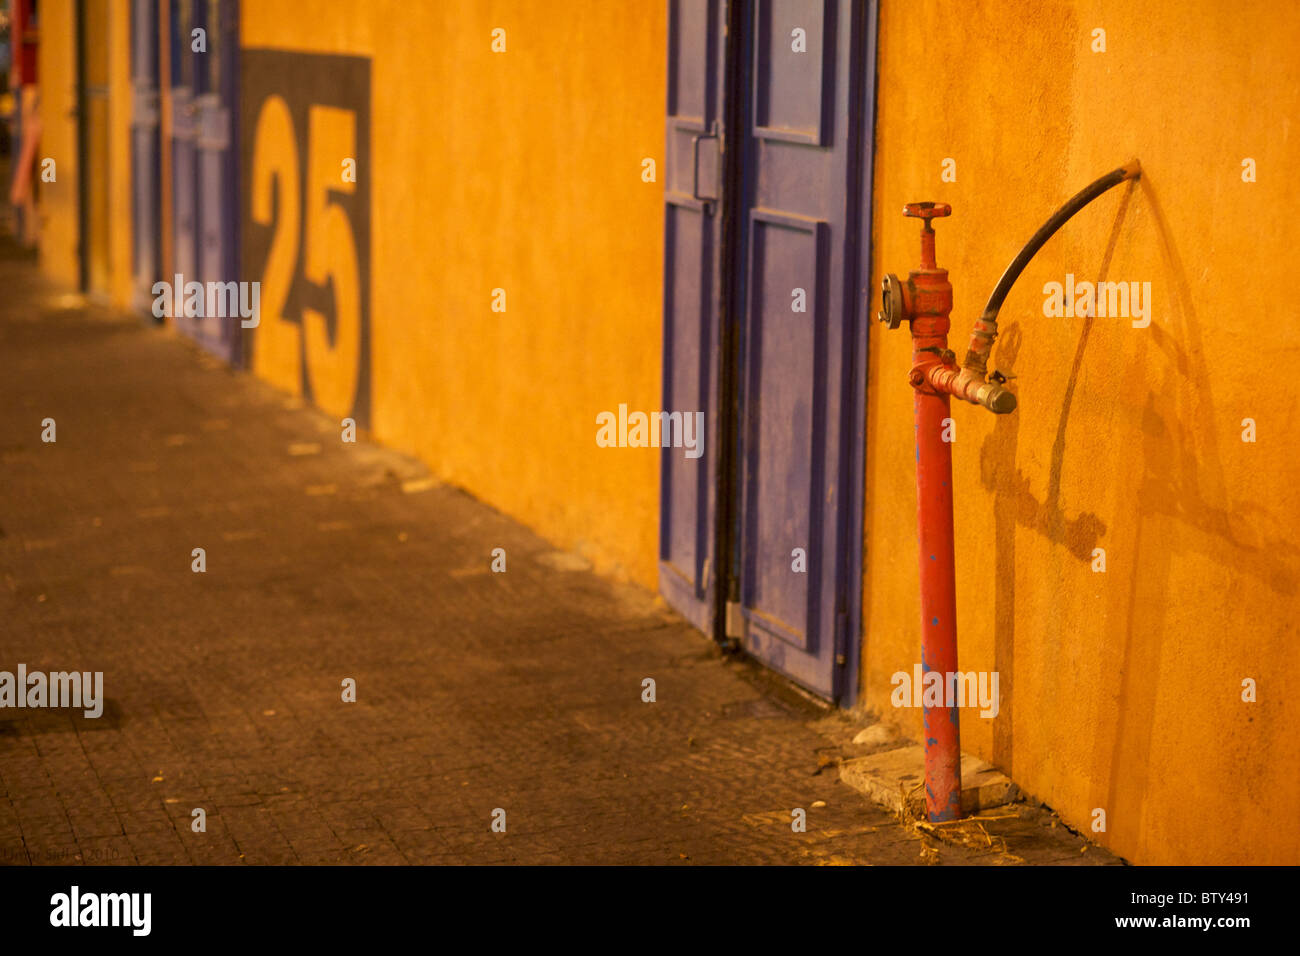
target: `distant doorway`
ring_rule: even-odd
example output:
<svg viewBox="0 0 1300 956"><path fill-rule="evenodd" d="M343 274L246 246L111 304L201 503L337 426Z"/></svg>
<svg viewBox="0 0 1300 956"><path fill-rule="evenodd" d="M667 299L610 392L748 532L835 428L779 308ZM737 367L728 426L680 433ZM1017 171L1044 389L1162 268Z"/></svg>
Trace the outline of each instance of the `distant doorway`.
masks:
<svg viewBox="0 0 1300 956"><path fill-rule="evenodd" d="M172 239L172 266L186 283L237 282L239 278L238 220L240 195L237 140L239 41L237 0L169 0L171 125ZM240 357L240 317L176 317L176 327L225 360L237 365Z"/></svg>

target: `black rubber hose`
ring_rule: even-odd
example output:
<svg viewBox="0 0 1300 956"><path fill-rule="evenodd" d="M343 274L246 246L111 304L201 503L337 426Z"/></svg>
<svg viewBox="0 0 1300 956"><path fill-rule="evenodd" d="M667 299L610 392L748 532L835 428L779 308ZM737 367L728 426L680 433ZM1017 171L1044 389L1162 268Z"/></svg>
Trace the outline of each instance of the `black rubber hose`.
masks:
<svg viewBox="0 0 1300 956"><path fill-rule="evenodd" d="M1122 182L1139 177L1142 173L1138 159L1133 161L1103 176L1082 190L1060 207L1029 240L1003 273L988 300L981 317L984 321L995 321L1006 298L1015 282L1038 251L1059 228L1085 206L1110 189Z"/></svg>

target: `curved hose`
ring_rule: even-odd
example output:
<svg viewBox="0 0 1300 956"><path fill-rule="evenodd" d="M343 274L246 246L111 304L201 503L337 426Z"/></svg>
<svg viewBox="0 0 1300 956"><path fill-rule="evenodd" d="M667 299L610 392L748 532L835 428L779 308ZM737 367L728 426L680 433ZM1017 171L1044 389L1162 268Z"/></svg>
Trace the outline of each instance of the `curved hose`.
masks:
<svg viewBox="0 0 1300 956"><path fill-rule="evenodd" d="M981 393L979 398L971 399L997 413L1005 413L1014 409L1016 404L1014 395L1002 388L1000 382L987 383L987 361L997 334L997 316L1011 288L1037 252L1065 222L1098 197L1121 182L1138 178L1141 174L1141 163L1135 159L1101 177L1080 191L1059 208L1033 235L1008 266L997 283L973 329L967 353L963 362L961 377L972 394L977 390Z"/></svg>
<svg viewBox="0 0 1300 956"><path fill-rule="evenodd" d="M1013 285L1036 253L1059 228L1074 215L1095 199L1119 183L1139 177L1141 173L1140 163L1136 159L1098 179L1078 193L1064 204L1039 228L1005 270L990 296L981 316L984 320L995 321L1004 301Z"/></svg>

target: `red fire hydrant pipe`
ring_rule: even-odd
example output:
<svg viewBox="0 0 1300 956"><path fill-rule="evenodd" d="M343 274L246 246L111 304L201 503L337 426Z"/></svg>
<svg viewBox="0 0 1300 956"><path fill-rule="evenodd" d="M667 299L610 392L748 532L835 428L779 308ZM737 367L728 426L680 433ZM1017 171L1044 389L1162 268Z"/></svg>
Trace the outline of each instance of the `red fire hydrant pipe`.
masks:
<svg viewBox="0 0 1300 956"><path fill-rule="evenodd" d="M917 388L914 394L914 420L916 434L917 496L922 633L922 674L937 673L944 692L937 706L924 705L926 808L930 821L957 819L961 814L959 715L954 701L948 697L949 675L957 673L957 647L952 473L952 443L943 439L951 421L949 395L933 393ZM914 335L914 350L922 341Z"/></svg>
<svg viewBox="0 0 1300 956"><path fill-rule="evenodd" d="M922 694L925 735L925 795L928 818L935 822L960 817L960 745L958 709L946 693L949 675L957 672L956 614L952 471L952 438L949 390L942 386L952 383L956 361L947 346L953 292L945 270L936 266L933 218L950 215L950 206L927 203L907 205L905 213L922 219L921 268L912 271L903 296L910 321L913 349L914 424L917 468L917 509L921 595L923 683L928 687L933 680L926 675L937 673L945 693L931 706L932 694Z"/></svg>
<svg viewBox="0 0 1300 956"><path fill-rule="evenodd" d="M903 214L922 219L921 266L910 273L906 284L891 273L884 278L881 321L893 329L908 320L913 342L913 363L909 378L913 387L922 626L922 653L926 804L928 819L937 822L961 818L961 799L959 715L951 689L958 670L956 634L955 560L953 512L951 394L1002 415L1016 409L1015 395L1001 386L1006 377L987 371L987 360L997 333L997 314L1009 290L1034 254L1068 218L1114 185L1141 176L1141 165L1135 160L1097 180L1066 203L1039 230L1007 269L974 327L965 361L960 368L947 344L953 295L947 271L936 266L933 219L951 215L951 206L929 202L907 204ZM929 705L936 683L941 692L937 704Z"/></svg>

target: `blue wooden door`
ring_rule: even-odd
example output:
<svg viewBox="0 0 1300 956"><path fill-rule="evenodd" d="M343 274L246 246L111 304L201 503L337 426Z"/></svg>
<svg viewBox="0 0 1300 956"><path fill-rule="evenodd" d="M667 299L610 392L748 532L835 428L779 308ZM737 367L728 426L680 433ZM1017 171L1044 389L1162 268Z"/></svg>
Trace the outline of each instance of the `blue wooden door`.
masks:
<svg viewBox="0 0 1300 956"><path fill-rule="evenodd" d="M154 301L153 286L161 277L159 238L160 234L160 188L161 184L158 44L159 40L159 0L132 0L131 49L132 100L131 137L133 246L133 306L150 313Z"/></svg>
<svg viewBox="0 0 1300 956"><path fill-rule="evenodd" d="M198 220L198 270L201 283L230 283L238 280L236 215L238 211L237 156L234 141L237 108L238 0L195 0L207 29L207 56L201 57L195 98ZM240 314L228 314L205 319L200 342L229 362L236 362L239 356Z"/></svg>
<svg viewBox="0 0 1300 956"><path fill-rule="evenodd" d="M679 448L663 450L660 587L668 601L704 631L732 641L810 690L831 700L851 702L856 684L861 570L865 343L867 307L870 153L873 125L876 4L837 0L733 0L728 6L670 2L666 201L664 407L669 410L705 409L708 454L696 463L682 459Z"/></svg>
<svg viewBox="0 0 1300 956"><path fill-rule="evenodd" d="M720 198L721 172L723 54L725 37L722 0L669 0L669 66L665 166L665 252L663 410L684 413L704 412L703 455L687 458L683 448L664 447L661 453L660 589L667 601L706 634L714 635L717 563L715 557L718 409L716 394L719 353L719 318L721 230Z"/></svg>
<svg viewBox="0 0 1300 956"><path fill-rule="evenodd" d="M745 142L746 268L741 336L739 571L740 638L747 651L821 696L839 700L853 693L850 628L856 630L861 538L860 507L864 309L866 198L875 13L850 0L757 0L749 7L745 33L752 72Z"/></svg>
<svg viewBox="0 0 1300 956"><path fill-rule="evenodd" d="M234 147L238 54L238 9L236 0L173 0L173 77L182 83L173 86L173 169L175 201L175 264L186 282L197 281L207 289L211 283L237 282L237 152ZM236 362L240 356L239 341L240 315L229 308L230 300L222 294L211 298L225 314L178 318L177 326L226 361ZM196 49L195 30L203 30L201 49Z"/></svg>
<svg viewBox="0 0 1300 956"><path fill-rule="evenodd" d="M195 86L198 54L192 52L191 29L199 27L193 0L170 0L169 15L170 32L171 160L172 224L171 234L173 275L165 277L168 283L173 283L177 274L183 283L198 281L197 255L196 130ZM198 336L198 320L175 314L174 319L177 328L192 336ZM173 305L183 299L183 290L173 290Z"/></svg>

